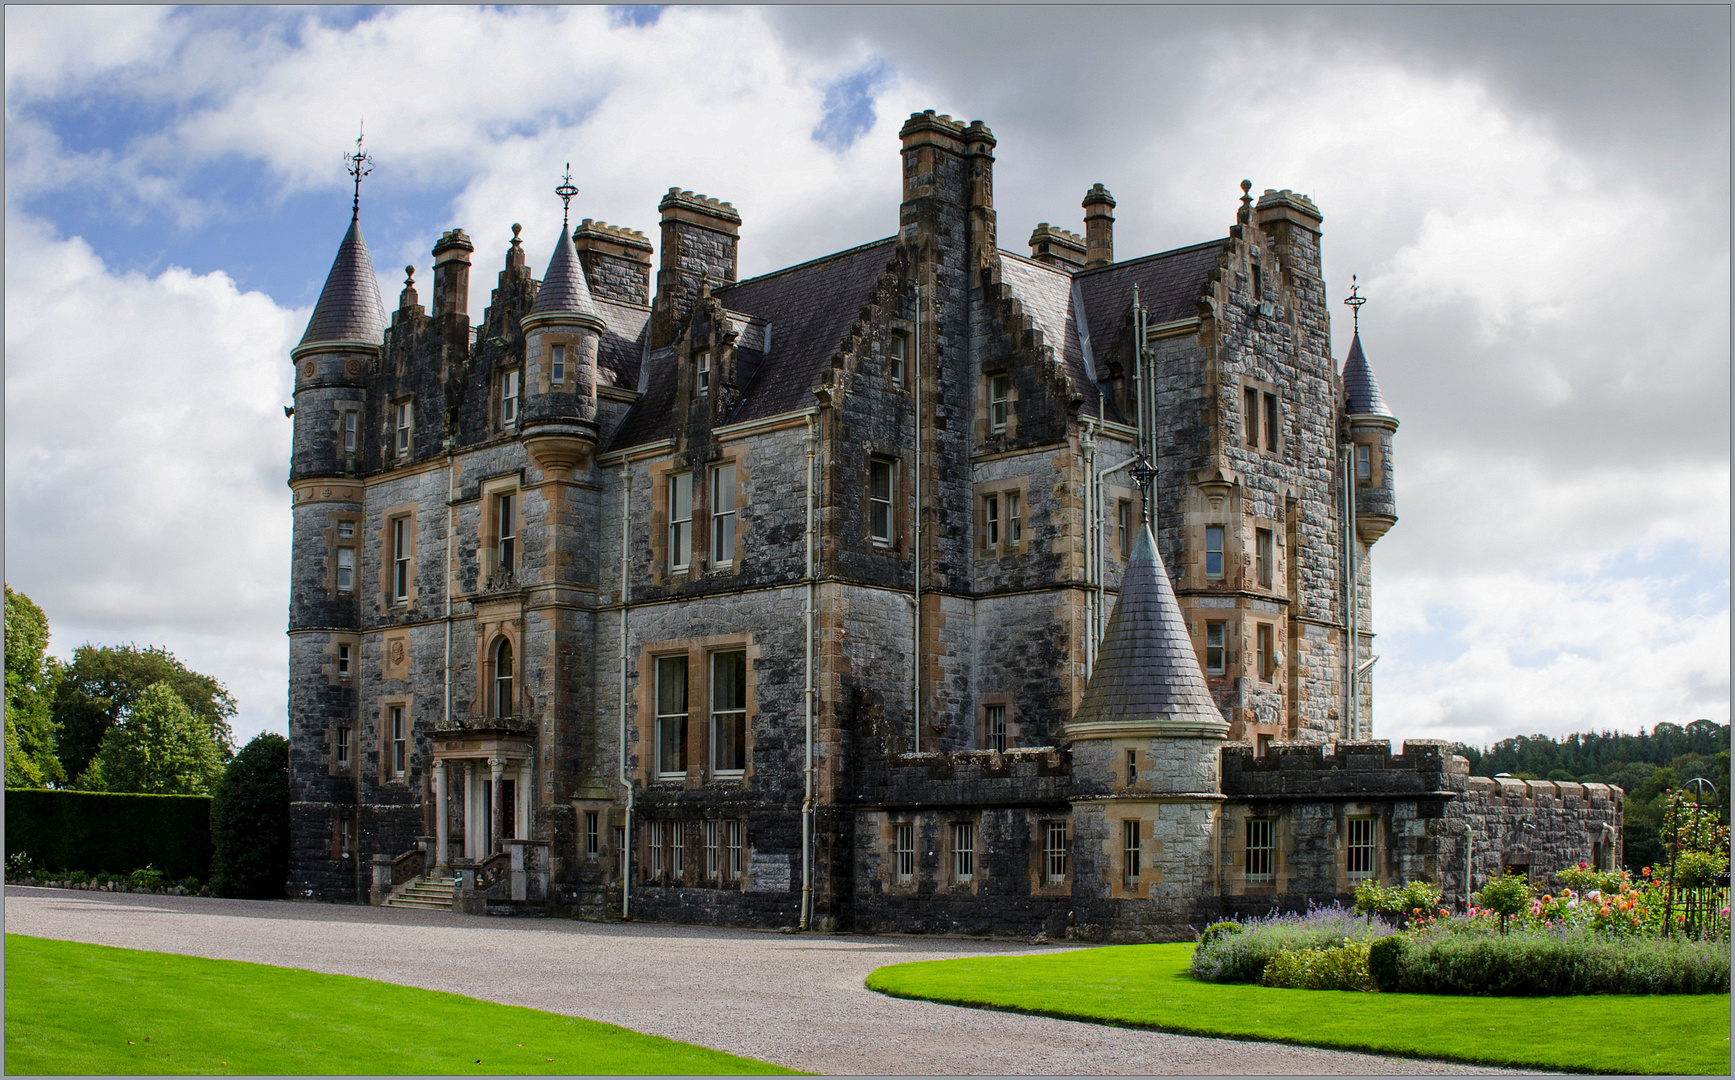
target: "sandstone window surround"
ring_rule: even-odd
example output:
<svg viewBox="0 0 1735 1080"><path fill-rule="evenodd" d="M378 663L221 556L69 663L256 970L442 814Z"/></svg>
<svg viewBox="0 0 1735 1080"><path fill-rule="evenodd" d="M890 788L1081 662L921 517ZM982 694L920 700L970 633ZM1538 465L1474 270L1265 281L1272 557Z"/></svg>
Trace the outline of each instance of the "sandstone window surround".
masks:
<svg viewBox="0 0 1735 1080"><path fill-rule="evenodd" d="M550 375L550 381L552 385L559 386L565 383L566 347L563 343L551 346Z"/></svg>
<svg viewBox="0 0 1735 1080"><path fill-rule="evenodd" d="M719 829L719 822L715 820L706 820L702 822L703 844L703 875L706 881L714 881L720 878L721 864L721 855Z"/></svg>
<svg viewBox="0 0 1735 1080"><path fill-rule="evenodd" d="M1060 820L1050 820L1042 823L1043 835L1043 880L1049 884L1060 884L1066 881L1068 871L1067 822Z"/></svg>
<svg viewBox="0 0 1735 1080"><path fill-rule="evenodd" d="M983 694L979 700L975 729L975 745L978 749L1003 752L1018 745L1017 739L1018 731L1016 712L1012 693L1001 691Z"/></svg>
<svg viewBox="0 0 1735 1080"><path fill-rule="evenodd" d="M1005 704L985 706L986 747L992 751L1003 752L1007 749L1008 737Z"/></svg>
<svg viewBox="0 0 1735 1080"><path fill-rule="evenodd" d="M1138 781L1137 749L1127 749L1125 753L1125 763L1126 785L1130 790Z"/></svg>
<svg viewBox="0 0 1735 1080"><path fill-rule="evenodd" d="M744 775L747 755L747 725L746 654L744 650L715 651L709 655L710 685L711 776L718 779L738 778Z"/></svg>
<svg viewBox="0 0 1735 1080"><path fill-rule="evenodd" d="M756 677L753 666L760 652L749 634L731 634L641 644L638 716L644 717L638 744L650 750L639 758L645 782L695 787L712 782L738 787L752 770Z"/></svg>
<svg viewBox="0 0 1735 1080"><path fill-rule="evenodd" d="M1009 556L1023 553L1026 549L1026 516L1028 479L1021 477L1013 480L988 481L976 485L977 505L978 553L985 557Z"/></svg>
<svg viewBox="0 0 1735 1080"><path fill-rule="evenodd" d="M1125 887L1130 891L1137 889L1142 873L1142 821L1138 819L1128 819L1123 821L1123 870Z"/></svg>
<svg viewBox="0 0 1735 1080"><path fill-rule="evenodd" d="M358 408L340 408L339 421L342 434L342 445L344 454L353 454L357 451L359 442L360 412Z"/></svg>
<svg viewBox="0 0 1735 1080"><path fill-rule="evenodd" d="M700 349L694 353L695 381L695 391L697 395L702 397L707 395L710 387L712 364L711 353L709 349Z"/></svg>
<svg viewBox="0 0 1735 1080"><path fill-rule="evenodd" d="M403 607L413 603L417 593L415 578L416 534L416 504L410 503L386 508L382 514L382 533L380 537L381 565L381 603L387 607Z"/></svg>
<svg viewBox="0 0 1735 1080"><path fill-rule="evenodd" d="M1271 881L1275 874L1275 820L1267 818L1251 818L1246 823L1246 849L1244 869L1247 879L1258 881Z"/></svg>
<svg viewBox="0 0 1735 1080"><path fill-rule="evenodd" d="M492 692L490 696L492 708L491 715L498 717L515 716L515 666L512 644L509 639L502 637L492 650Z"/></svg>
<svg viewBox="0 0 1735 1080"><path fill-rule="evenodd" d="M484 483L481 488L481 504L483 508L478 547L482 564L480 577L484 588L502 586L515 581L522 558L521 534L522 502L517 478L515 474Z"/></svg>
<svg viewBox="0 0 1735 1080"><path fill-rule="evenodd" d="M586 810L584 814L584 851L586 856L594 858L600 854L600 812L596 810Z"/></svg>
<svg viewBox="0 0 1735 1080"><path fill-rule="evenodd" d="M1247 451L1279 454L1283 446L1281 394L1276 384L1245 376L1242 381L1242 407L1244 436L1243 445Z"/></svg>
<svg viewBox="0 0 1735 1080"><path fill-rule="evenodd" d="M1346 822L1347 839L1346 848L1346 868L1351 881L1371 879L1376 875L1376 858L1377 819L1373 817L1349 817Z"/></svg>
<svg viewBox="0 0 1735 1080"><path fill-rule="evenodd" d="M1220 621L1206 622L1206 658L1205 669L1207 674L1223 674L1226 669L1226 635L1227 623Z"/></svg>
<svg viewBox="0 0 1735 1080"><path fill-rule="evenodd" d="M1276 657L1274 645L1275 635L1273 623L1256 623L1256 652L1258 679L1262 682L1272 682L1277 669Z"/></svg>
<svg viewBox="0 0 1735 1080"><path fill-rule="evenodd" d="M1224 546L1225 527L1221 525L1207 525L1205 529L1205 576L1208 581L1225 581Z"/></svg>
<svg viewBox="0 0 1735 1080"><path fill-rule="evenodd" d="M381 783L406 783L412 763L413 733L413 698L409 695L393 695L380 699L378 717L379 779Z"/></svg>
<svg viewBox="0 0 1735 1080"><path fill-rule="evenodd" d="M339 547L337 551L337 591L347 593L353 591L354 579L355 551L353 547Z"/></svg>
<svg viewBox="0 0 1735 1080"><path fill-rule="evenodd" d="M659 780L685 779L687 772L688 682L688 656L682 654L655 658L656 684L655 777Z"/></svg>
<svg viewBox="0 0 1735 1080"><path fill-rule="evenodd" d="M1255 528L1255 579L1259 588L1271 589L1273 585L1273 575L1275 559L1274 532L1268 528Z"/></svg>
<svg viewBox="0 0 1735 1080"><path fill-rule="evenodd" d="M1365 443L1357 443L1355 450L1355 459L1356 479L1364 481L1371 480L1371 447Z"/></svg>
<svg viewBox="0 0 1735 1080"><path fill-rule="evenodd" d="M727 880L738 881L744 876L744 822L738 819L731 819L724 822L724 872Z"/></svg>
<svg viewBox="0 0 1735 1080"><path fill-rule="evenodd" d="M1116 522L1119 558L1124 562L1130 559L1133 526L1132 503L1129 498L1121 498L1116 500Z"/></svg>
<svg viewBox="0 0 1735 1080"><path fill-rule="evenodd" d="M740 881L742 866L742 822L738 819L708 819L702 822L703 868L704 880L719 888Z"/></svg>
<svg viewBox="0 0 1735 1080"><path fill-rule="evenodd" d="M337 648L337 676L347 679L350 675L352 670L352 646L348 643L338 643Z"/></svg>
<svg viewBox="0 0 1735 1080"><path fill-rule="evenodd" d="M892 864L894 881L901 883L910 883L914 880L917 860L915 846L916 824L912 821L895 821L892 826Z"/></svg>

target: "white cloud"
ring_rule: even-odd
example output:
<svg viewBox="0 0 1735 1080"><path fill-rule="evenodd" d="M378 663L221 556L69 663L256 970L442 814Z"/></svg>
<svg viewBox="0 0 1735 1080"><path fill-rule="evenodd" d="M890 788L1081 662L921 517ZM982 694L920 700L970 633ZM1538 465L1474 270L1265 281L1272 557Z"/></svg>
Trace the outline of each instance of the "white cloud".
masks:
<svg viewBox="0 0 1735 1080"><path fill-rule="evenodd" d="M291 429L281 410L291 387L287 356L308 314L283 309L262 293L240 293L221 272L201 275L176 267L152 277L112 274L81 239L60 239L40 222L8 214L6 256L6 528L8 581L29 594L51 617L54 653L64 656L87 639L103 645L129 640L168 647L190 666L223 679L242 704L237 733L282 727L290 513L285 485Z"/></svg>

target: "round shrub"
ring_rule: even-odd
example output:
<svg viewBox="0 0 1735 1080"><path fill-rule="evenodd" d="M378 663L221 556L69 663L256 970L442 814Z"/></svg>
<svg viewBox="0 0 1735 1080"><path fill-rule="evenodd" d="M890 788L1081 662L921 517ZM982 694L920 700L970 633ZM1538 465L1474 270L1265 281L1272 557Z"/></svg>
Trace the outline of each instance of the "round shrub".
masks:
<svg viewBox="0 0 1735 1080"><path fill-rule="evenodd" d="M1478 905L1493 911L1500 917L1502 934L1506 931L1507 920L1525 910L1532 894L1526 876L1509 874L1488 882L1473 898Z"/></svg>
<svg viewBox="0 0 1735 1080"><path fill-rule="evenodd" d="M1367 965L1369 974L1381 991L1390 992L1397 990L1400 984L1402 963L1405 940L1401 935L1391 935L1373 942L1369 947Z"/></svg>
<svg viewBox="0 0 1735 1080"><path fill-rule="evenodd" d="M285 895L289 846L288 740L267 731L253 739L232 760L215 787L210 811L213 847L211 889L216 896L278 900Z"/></svg>
<svg viewBox="0 0 1735 1080"><path fill-rule="evenodd" d="M1244 928L1239 923L1232 921L1220 921L1207 926L1200 935L1197 943L1198 947L1206 947L1223 937L1228 935L1242 933Z"/></svg>

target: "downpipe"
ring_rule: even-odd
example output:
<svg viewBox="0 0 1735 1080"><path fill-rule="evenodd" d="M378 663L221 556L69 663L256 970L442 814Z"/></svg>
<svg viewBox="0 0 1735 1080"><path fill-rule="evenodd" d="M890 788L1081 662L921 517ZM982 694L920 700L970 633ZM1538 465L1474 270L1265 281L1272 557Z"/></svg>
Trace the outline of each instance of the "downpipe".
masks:
<svg viewBox="0 0 1735 1080"><path fill-rule="evenodd" d="M812 841L814 806L814 635L816 583L813 572L815 544L814 483L815 454L817 442L817 418L810 413L807 432L803 439L806 456L806 503L805 562L806 592L804 610L804 652L805 656L804 695L805 757L802 821L802 894L799 929L805 931L810 928L812 908Z"/></svg>
<svg viewBox="0 0 1735 1080"><path fill-rule="evenodd" d="M630 920L631 861L635 790L628 774L626 750L628 717L628 634L630 534L630 503L632 483L632 468L630 460L622 460L624 479L621 518L621 555L619 673L620 681L619 704L619 775L625 790L626 802L619 856L621 869L622 891L621 919Z"/></svg>

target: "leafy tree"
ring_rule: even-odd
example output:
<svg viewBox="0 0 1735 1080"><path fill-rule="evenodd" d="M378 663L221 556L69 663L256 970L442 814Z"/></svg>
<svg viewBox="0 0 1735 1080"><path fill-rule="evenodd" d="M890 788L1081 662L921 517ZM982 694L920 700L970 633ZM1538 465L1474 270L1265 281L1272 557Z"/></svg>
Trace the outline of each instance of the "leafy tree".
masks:
<svg viewBox="0 0 1735 1080"><path fill-rule="evenodd" d="M47 615L25 595L6 586L4 616L5 675L5 775L8 786L40 787L64 782L65 776L56 753L58 727L53 718L51 704L59 672L59 663L45 656L49 635Z"/></svg>
<svg viewBox="0 0 1735 1080"><path fill-rule="evenodd" d="M282 898L286 889L289 845L288 741L280 735L268 732L256 736L231 760L213 794L211 817L213 848L211 889L218 896L265 899Z"/></svg>
<svg viewBox="0 0 1735 1080"><path fill-rule="evenodd" d="M81 785L114 791L162 794L208 794L223 772L222 756L206 725L196 717L168 683L154 683L123 713L118 724L106 733L95 761L101 774L88 774Z"/></svg>
<svg viewBox="0 0 1735 1080"><path fill-rule="evenodd" d="M173 654L162 648L131 645L114 647L85 644L79 648L57 684L52 713L61 726L59 750L61 764L67 777L81 777L96 755L107 732L118 725L123 714L133 706L148 687L160 683L168 685L203 726L224 762L233 754L233 739L227 719L236 713L236 704L219 680L187 669Z"/></svg>

